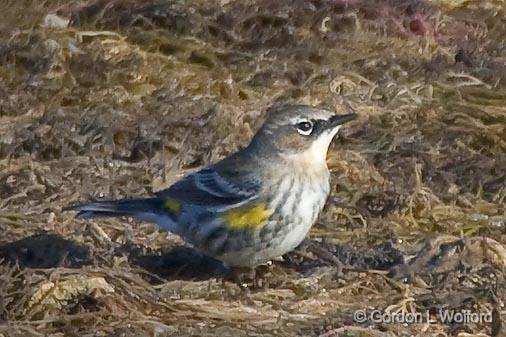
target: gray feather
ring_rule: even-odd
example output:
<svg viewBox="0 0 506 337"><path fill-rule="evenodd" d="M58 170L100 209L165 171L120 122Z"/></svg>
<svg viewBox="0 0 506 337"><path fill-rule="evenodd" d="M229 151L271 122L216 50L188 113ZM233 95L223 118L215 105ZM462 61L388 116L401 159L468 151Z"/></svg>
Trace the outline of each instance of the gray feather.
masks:
<svg viewBox="0 0 506 337"><path fill-rule="evenodd" d="M78 211L76 218L85 219L93 217L130 216L139 217L146 213L155 214L160 213L162 208L162 202L156 198L149 198L145 199L134 199L112 200L101 200L71 206L66 208L66 210L74 210Z"/></svg>

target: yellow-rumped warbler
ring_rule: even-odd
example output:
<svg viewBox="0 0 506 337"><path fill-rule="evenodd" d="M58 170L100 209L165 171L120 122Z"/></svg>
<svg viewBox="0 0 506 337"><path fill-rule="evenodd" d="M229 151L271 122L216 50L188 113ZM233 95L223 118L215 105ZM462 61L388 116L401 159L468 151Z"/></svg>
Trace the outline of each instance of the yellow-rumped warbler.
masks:
<svg viewBox="0 0 506 337"><path fill-rule="evenodd" d="M216 163L187 176L166 189L157 193L152 198L97 201L70 207L80 212L75 216L82 219L97 216L131 216L144 221L154 222L164 229L176 234L202 252L220 260L232 267L252 267L289 252L302 242L322 209L330 190L329 173L326 162L327 149L342 124L356 117L354 112L340 115L328 110L309 106L296 105L272 108L268 111L267 118L248 146ZM343 105L342 110L349 109Z"/></svg>

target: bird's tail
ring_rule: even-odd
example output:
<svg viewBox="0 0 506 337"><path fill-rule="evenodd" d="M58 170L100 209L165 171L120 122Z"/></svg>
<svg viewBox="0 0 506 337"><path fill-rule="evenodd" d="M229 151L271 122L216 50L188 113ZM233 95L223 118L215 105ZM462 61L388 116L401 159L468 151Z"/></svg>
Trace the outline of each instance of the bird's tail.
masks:
<svg viewBox="0 0 506 337"><path fill-rule="evenodd" d="M76 218L85 219L93 217L107 217L132 216L141 219L149 218L159 213L162 207L162 201L156 198L149 198L145 199L134 199L112 200L104 200L94 201L87 203L72 205L63 210L73 210L78 211Z"/></svg>

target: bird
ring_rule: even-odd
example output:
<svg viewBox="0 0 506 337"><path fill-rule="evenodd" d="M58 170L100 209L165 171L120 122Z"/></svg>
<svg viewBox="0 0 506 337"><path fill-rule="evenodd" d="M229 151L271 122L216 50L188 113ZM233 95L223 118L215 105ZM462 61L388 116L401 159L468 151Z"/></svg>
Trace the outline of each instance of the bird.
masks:
<svg viewBox="0 0 506 337"><path fill-rule="evenodd" d="M323 107L304 105L286 105L274 106L267 110L265 121L253 137L249 145L210 165L186 176L169 187L148 197L139 199L97 200L71 206L67 209L77 211L76 218L85 219L96 217L125 216L157 224L161 228L179 236L197 250L222 262L230 268L251 268L266 263L293 250L303 241L322 210L330 191L330 174L326 161L329 145L343 124L354 119L357 115L346 103L338 104L341 114Z"/></svg>

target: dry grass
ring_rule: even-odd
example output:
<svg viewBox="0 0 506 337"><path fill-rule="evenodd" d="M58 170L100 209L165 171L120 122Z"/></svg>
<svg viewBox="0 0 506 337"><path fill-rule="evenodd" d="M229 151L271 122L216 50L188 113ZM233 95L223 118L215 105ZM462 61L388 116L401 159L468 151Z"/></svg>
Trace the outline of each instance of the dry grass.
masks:
<svg viewBox="0 0 506 337"><path fill-rule="evenodd" d="M506 131L506 9L502 1L303 1L216 1L158 2L153 0L46 2L0 2L0 229L3 233L0 260L0 336L320 336L499 335L505 315L506 281ZM344 95L361 117L345 129L329 153L333 189L330 201L306 244L272 266L259 269L264 287L245 290L223 278L227 271L219 264L183 246L181 240L150 225L112 219L81 222L61 210L67 203L99 196L134 197L162 189L185 174L225 156L249 141L268 107L277 103L305 103L331 106ZM440 308L492 313L493 323L391 324L353 321L353 312L360 309L430 314L435 319Z"/></svg>

